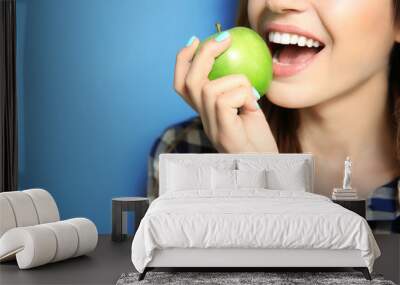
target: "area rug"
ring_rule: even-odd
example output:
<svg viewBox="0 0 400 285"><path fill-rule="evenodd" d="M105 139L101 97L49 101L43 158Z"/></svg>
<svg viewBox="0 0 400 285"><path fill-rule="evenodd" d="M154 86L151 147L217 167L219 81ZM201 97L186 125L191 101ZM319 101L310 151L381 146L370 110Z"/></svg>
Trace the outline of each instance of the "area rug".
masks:
<svg viewBox="0 0 400 285"><path fill-rule="evenodd" d="M167 284L176 285L193 284L234 285L238 284L243 285L252 284L281 285L314 284L335 285L357 284L390 285L395 285L395 283L383 279L382 275L372 275L373 281L366 280L360 272L156 272L152 271L147 273L144 280L138 281L138 273L123 273L116 284L119 285L153 284L162 285Z"/></svg>

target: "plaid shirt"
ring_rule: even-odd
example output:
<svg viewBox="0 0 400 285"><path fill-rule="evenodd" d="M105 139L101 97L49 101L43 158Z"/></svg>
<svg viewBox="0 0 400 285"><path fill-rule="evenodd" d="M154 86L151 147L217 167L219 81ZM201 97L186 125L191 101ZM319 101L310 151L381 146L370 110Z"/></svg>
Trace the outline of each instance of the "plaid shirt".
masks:
<svg viewBox="0 0 400 285"><path fill-rule="evenodd" d="M204 131L200 117L195 117L173 125L167 128L160 137L158 137L152 147L148 160L148 171L147 190L147 194L151 201L158 197L158 189L159 185L158 180L158 158L160 153L217 153L217 151L209 140Z"/></svg>
<svg viewBox="0 0 400 285"><path fill-rule="evenodd" d="M162 135L156 139L152 147L148 160L147 194L151 201L158 197L158 158L160 153L218 153L209 140L204 131L200 117L194 117L179 123L172 125L165 129ZM400 232L400 208L398 199L400 183L400 177L376 189L373 193L367 200L366 218L374 231L395 232Z"/></svg>

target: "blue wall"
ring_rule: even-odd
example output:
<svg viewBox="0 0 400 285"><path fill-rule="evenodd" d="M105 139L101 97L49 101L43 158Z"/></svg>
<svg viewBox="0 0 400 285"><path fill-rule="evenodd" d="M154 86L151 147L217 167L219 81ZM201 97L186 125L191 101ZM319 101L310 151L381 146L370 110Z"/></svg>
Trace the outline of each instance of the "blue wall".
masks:
<svg viewBox="0 0 400 285"><path fill-rule="evenodd" d="M109 233L111 229L111 197L145 195L147 158L152 142L168 125L187 118L196 114L174 92L172 86L175 55L193 33L203 39L214 31L214 24L218 19L226 29L234 24L237 1L227 0L171 0L167 1L105 0L17 0L17 46L20 158L20 188L42 187L50 191L57 201L62 218L82 216L92 219L98 227L100 233Z"/></svg>

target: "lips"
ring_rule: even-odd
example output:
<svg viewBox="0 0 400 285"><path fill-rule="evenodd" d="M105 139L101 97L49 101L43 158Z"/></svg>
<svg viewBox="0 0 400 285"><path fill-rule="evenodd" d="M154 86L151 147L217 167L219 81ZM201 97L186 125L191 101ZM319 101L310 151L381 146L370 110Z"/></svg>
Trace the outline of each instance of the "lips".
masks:
<svg viewBox="0 0 400 285"><path fill-rule="evenodd" d="M323 41L318 37L309 32L294 26L271 23L266 27L265 34L265 39L269 47L273 56L273 72L275 77L285 77L292 76L307 68L318 56L325 45Z"/></svg>

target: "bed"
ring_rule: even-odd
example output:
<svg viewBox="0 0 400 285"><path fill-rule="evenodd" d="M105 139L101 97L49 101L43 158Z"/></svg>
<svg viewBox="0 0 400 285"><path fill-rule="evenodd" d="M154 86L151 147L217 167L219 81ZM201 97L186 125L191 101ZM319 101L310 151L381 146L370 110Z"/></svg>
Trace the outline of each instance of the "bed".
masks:
<svg viewBox="0 0 400 285"><path fill-rule="evenodd" d="M380 251L366 220L360 216L334 203L328 198L314 193L314 160L312 154L297 154L247 153L245 154L161 154L159 161L159 197L152 202L135 235L132 245L132 262L140 274L139 279L143 279L147 271L156 268L211 267L236 268L240 271L244 268L303 267L349 267L362 271L366 279L371 279L370 274L373 268L374 260L379 257Z"/></svg>

